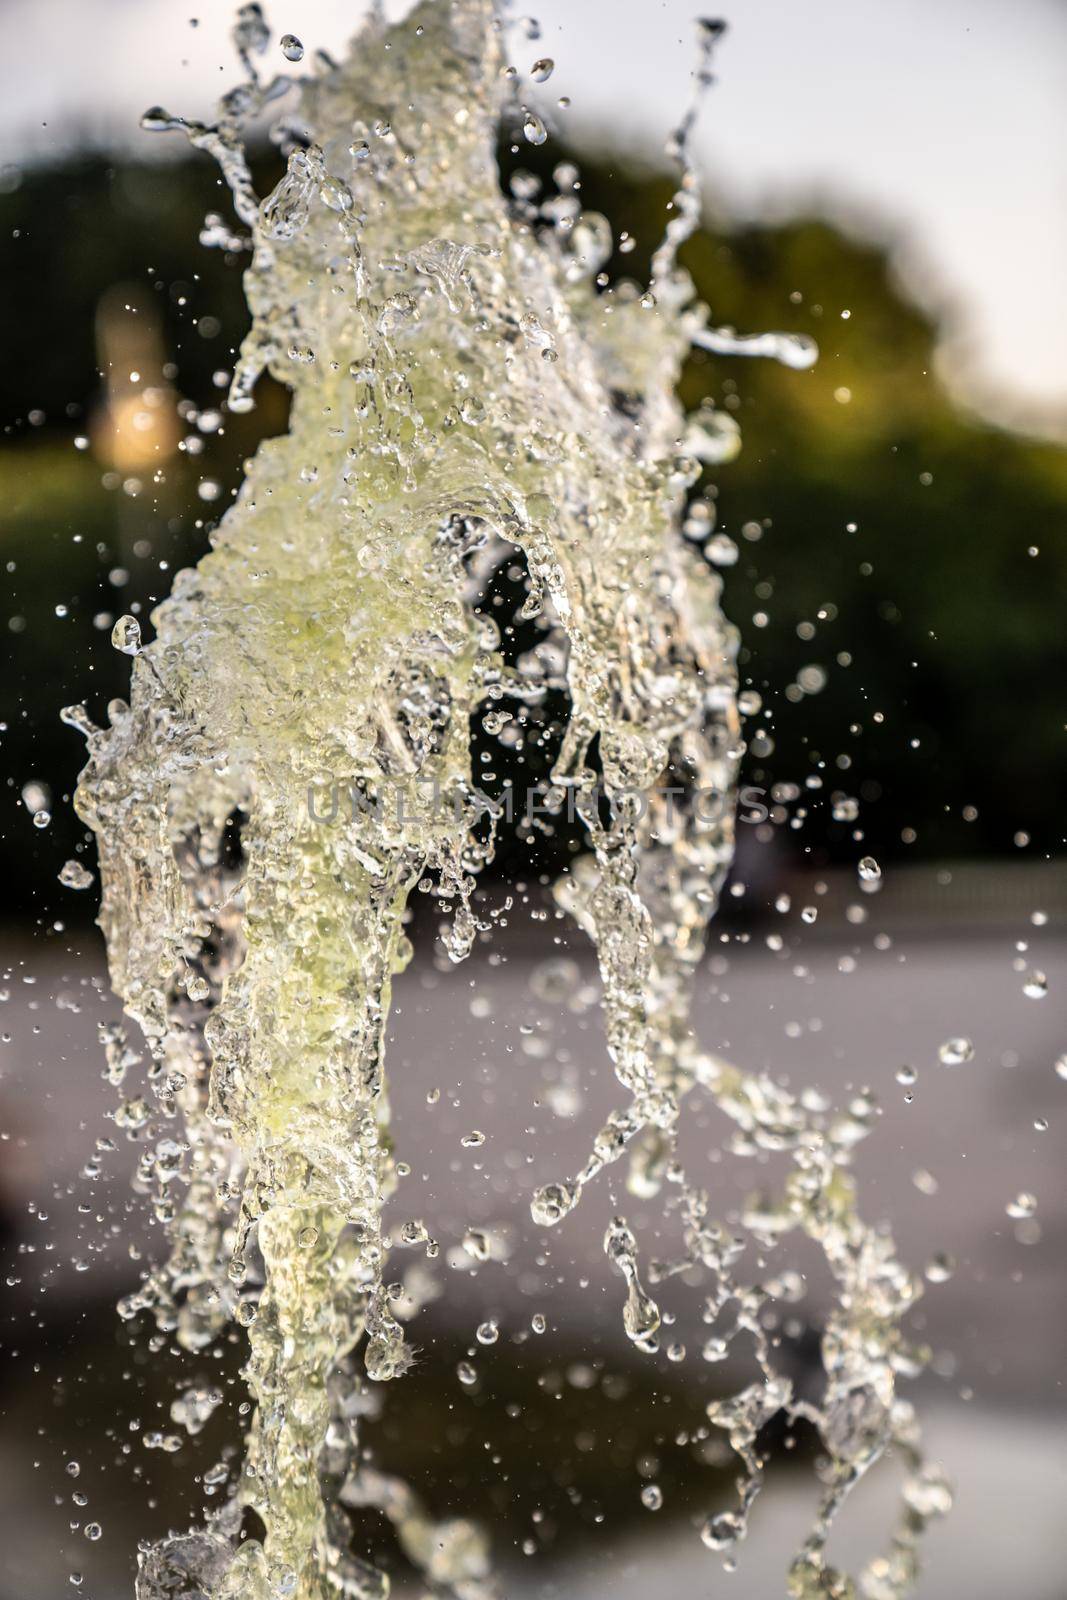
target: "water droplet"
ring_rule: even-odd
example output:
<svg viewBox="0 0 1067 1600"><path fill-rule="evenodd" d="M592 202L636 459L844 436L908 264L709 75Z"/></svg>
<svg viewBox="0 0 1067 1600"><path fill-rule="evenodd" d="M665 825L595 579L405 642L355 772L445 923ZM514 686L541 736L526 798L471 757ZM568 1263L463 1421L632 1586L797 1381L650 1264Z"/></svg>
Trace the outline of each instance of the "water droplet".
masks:
<svg viewBox="0 0 1067 1600"><path fill-rule="evenodd" d="M280 46L284 57L289 61L295 63L301 61L304 55L304 47L300 39L292 33L287 33L281 37Z"/></svg>
<svg viewBox="0 0 1067 1600"><path fill-rule="evenodd" d="M112 646L119 652L132 656L137 655L141 648L141 629L138 620L130 614L124 614L115 622L111 635Z"/></svg>
<svg viewBox="0 0 1067 1600"><path fill-rule="evenodd" d="M930 1282L936 1284L944 1283L950 1280L956 1269L956 1263L952 1255L946 1252L939 1252L932 1257L925 1267L925 1275Z"/></svg>
<svg viewBox="0 0 1067 1600"><path fill-rule="evenodd" d="M941 1468L932 1463L923 1467L919 1473L908 1477L903 1486L903 1497L912 1510L922 1517L929 1518L947 1515L952 1508L953 1496L951 1487Z"/></svg>
<svg viewBox="0 0 1067 1600"><path fill-rule="evenodd" d="M377 326L380 333L390 337L418 318L418 306L413 296L402 293L387 297L379 314Z"/></svg>
<svg viewBox="0 0 1067 1600"><path fill-rule="evenodd" d="M544 124L539 117L531 113L527 113L523 123L523 134L527 141L534 145L543 145L547 138L547 132Z"/></svg>
<svg viewBox="0 0 1067 1600"><path fill-rule="evenodd" d="M705 548L708 559L717 567L730 567L736 564L739 558L739 549L735 541L728 535L724 533L718 533L711 538Z"/></svg>
<svg viewBox="0 0 1067 1600"><path fill-rule="evenodd" d="M1044 998L1048 992L1048 981L1045 973L1035 969L1028 973L1023 985L1023 993L1028 997L1034 999Z"/></svg>
<svg viewBox="0 0 1067 1600"><path fill-rule="evenodd" d="M553 1005L558 1005L568 999L580 982L581 976L578 964L566 957L552 959L538 964L533 970L529 979L531 989L539 998Z"/></svg>
<svg viewBox="0 0 1067 1600"><path fill-rule="evenodd" d="M485 1231L478 1229L468 1229L463 1236L462 1245L467 1254L477 1261L484 1262L490 1260L491 1248L489 1235Z"/></svg>
<svg viewBox="0 0 1067 1600"><path fill-rule="evenodd" d="M534 62L530 70L530 76L533 81L540 83L545 82L551 77L555 64L553 58L543 57Z"/></svg>
<svg viewBox="0 0 1067 1600"><path fill-rule="evenodd" d="M859 878L866 883L874 882L880 880L882 875L882 870L876 859L870 856L866 856L860 859L857 869Z"/></svg>
<svg viewBox="0 0 1067 1600"><path fill-rule="evenodd" d="M60 870L58 877L60 882L71 889L82 890L89 888L93 881L93 875L81 863L74 859L68 859Z"/></svg>
<svg viewBox="0 0 1067 1600"><path fill-rule="evenodd" d="M806 695L814 695L820 693L825 687L828 680L827 670L819 664L809 664L800 668L797 673L797 684Z"/></svg>
<svg viewBox="0 0 1067 1600"><path fill-rule="evenodd" d="M140 119L140 127L145 131L153 132L174 131L183 127L183 121L159 106L153 106L144 112Z"/></svg>
<svg viewBox="0 0 1067 1600"><path fill-rule="evenodd" d="M657 1511L663 1506L663 1494L659 1484L650 1483L643 1486L640 1493L641 1502L648 1510Z"/></svg>
<svg viewBox="0 0 1067 1600"><path fill-rule="evenodd" d="M354 202L352 193L348 186L338 178L326 177L320 186L320 197L328 208L339 213L347 213L353 208Z"/></svg>
<svg viewBox="0 0 1067 1600"><path fill-rule="evenodd" d="M238 10L232 34L235 49L244 59L253 54L263 54L269 46L270 38L270 31L265 20L262 7L257 0L250 0L250 3L242 4Z"/></svg>
<svg viewBox="0 0 1067 1600"><path fill-rule="evenodd" d="M574 1207L577 1197L575 1189L563 1183L551 1183L537 1190L531 1200L531 1213L533 1221L539 1226L553 1226L562 1220Z"/></svg>
<svg viewBox="0 0 1067 1600"><path fill-rule="evenodd" d="M975 1052L973 1042L964 1036L947 1039L939 1046L938 1056L941 1063L947 1066L954 1066L968 1062L973 1059Z"/></svg>
<svg viewBox="0 0 1067 1600"><path fill-rule="evenodd" d="M715 1551L727 1550L735 1544L743 1531L743 1524L739 1516L731 1511L706 1518L701 1528L701 1538L706 1547Z"/></svg>

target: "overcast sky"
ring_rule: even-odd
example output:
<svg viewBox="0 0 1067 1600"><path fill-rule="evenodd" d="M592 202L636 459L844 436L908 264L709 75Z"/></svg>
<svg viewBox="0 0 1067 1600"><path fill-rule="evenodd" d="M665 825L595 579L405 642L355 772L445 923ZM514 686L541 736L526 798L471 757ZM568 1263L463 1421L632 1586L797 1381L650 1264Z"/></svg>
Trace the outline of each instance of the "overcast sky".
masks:
<svg viewBox="0 0 1067 1600"><path fill-rule="evenodd" d="M696 147L714 190L739 216L791 210L816 200L826 211L897 239L904 274L938 305L952 307L955 332L944 352L945 365L971 397L1021 421L1067 422L1067 2L1053 0L717 0L731 27L718 55L718 84L705 108ZM148 140L135 127L141 109L159 101L183 113L202 114L234 71L226 34L235 8L230 0L0 0L5 45L0 57L0 152L7 163L69 145L72 123L111 140ZM551 112L559 95L569 95L573 106L555 117L569 129L655 156L689 88L698 0L520 0L542 23L542 39L534 46L515 28L511 57L522 72L545 53L558 63L551 82L534 92ZM266 12L277 34L293 31L308 45L340 49L365 10L364 0L271 0Z"/></svg>

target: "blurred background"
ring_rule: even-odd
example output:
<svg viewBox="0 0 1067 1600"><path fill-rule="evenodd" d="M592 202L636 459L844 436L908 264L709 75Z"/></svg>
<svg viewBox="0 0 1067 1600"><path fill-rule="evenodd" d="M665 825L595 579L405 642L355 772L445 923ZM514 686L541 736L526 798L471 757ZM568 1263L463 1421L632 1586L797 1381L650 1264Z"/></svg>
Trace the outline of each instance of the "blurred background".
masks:
<svg viewBox="0 0 1067 1600"><path fill-rule="evenodd" d="M1067 784L1064 597L1067 593L1067 9L1056 0L815 0L807 6L747 0L730 21L695 146L706 183L706 225L683 254L716 324L812 333L822 357L810 373L694 353L683 382L688 405L709 396L739 419L743 452L702 486L719 510L707 555L723 572L725 608L743 632L742 679L763 701L749 721L745 781L764 791L770 819L743 828L737 869L699 979L698 1013L709 1047L840 1100L869 1084L885 1114L856 1159L866 1214L887 1219L909 1266L948 1253L915 1320L935 1359L914 1391L958 1496L953 1517L932 1531L920 1596L1060 1600L1067 1547L1059 1508L1067 1482L1062 1406L1067 1031L1062 1022L1067 880L1060 857ZM115 1319L113 1303L159 1243L126 1190L137 1151L114 1126L95 1031L114 1015L89 891L58 882L64 861L95 862L69 802L83 750L58 709L83 698L97 721L129 672L108 641L117 615L144 613L204 550L260 437L285 428L287 394L265 382L248 417L222 408L245 323L240 258L198 242L207 214L229 211L212 162L136 126L149 102L199 116L235 77L228 0L5 0L0 114L0 299L5 311L0 406L2 1017L0 1067L0 1230L6 1259L0 1596L128 1595L137 1540L198 1517L226 1479L240 1432L239 1350L226 1347L191 1376L223 1386L227 1399L203 1434L184 1441L168 1410L188 1367ZM392 1062L398 1140L414 1171L400 1209L433 1217L447 1264L413 1334L423 1357L371 1425L379 1464L417 1477L437 1509L491 1514L511 1594L785 1593L782 1573L813 1505L812 1440L767 1439L775 1468L736 1573L726 1574L685 1523L731 1501L729 1456L699 1430L703 1403L745 1372L631 1358L600 1249L609 1186L548 1241L528 1225L529 1190L577 1164L612 1099L584 941L546 917L543 888L578 842L560 835L501 858L481 893L502 926L457 973L439 972L428 937L398 991ZM501 145L501 167L533 170L551 196L560 161L579 162L583 199L629 237L608 270L641 278L673 188L660 152L690 85L694 37L689 6L552 0L510 34L517 69L552 55L552 81L529 91L552 129L545 147ZM272 28L338 53L363 11L349 0L292 0L268 11ZM841 1554L870 1553L885 1527L895 1476L887 1463L843 1519ZM784 1360L799 1384L818 1371L819 1283L782 1327ZM482 1320L502 1325L472 1387L455 1377ZM724 1215L740 1202L751 1173L714 1168ZM939 1044L958 1034L974 1040L974 1059L953 1071L938 1064ZM860 894L854 864L869 852L884 866L881 892ZM694 1160L723 1134L697 1114L687 1134ZM483 1263L460 1243L472 1221L495 1241ZM265 143L255 162L262 191L274 181L278 157ZM459 1141L475 1125L488 1135L475 1160Z"/></svg>

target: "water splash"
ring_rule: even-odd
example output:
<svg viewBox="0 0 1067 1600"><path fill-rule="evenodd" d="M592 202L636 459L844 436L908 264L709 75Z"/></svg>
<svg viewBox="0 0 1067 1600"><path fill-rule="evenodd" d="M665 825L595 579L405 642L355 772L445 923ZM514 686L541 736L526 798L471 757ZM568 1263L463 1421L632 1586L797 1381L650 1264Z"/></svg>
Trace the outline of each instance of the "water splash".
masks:
<svg viewBox="0 0 1067 1600"><path fill-rule="evenodd" d="M796 370L806 370L813 366L818 356L817 345L808 335L776 332L742 335L729 328L708 329L704 327L695 334L694 343L715 354L749 356L770 358Z"/></svg>
<svg viewBox="0 0 1067 1600"><path fill-rule="evenodd" d="M475 710L527 705L562 682L571 708L548 803L574 792L591 848L557 886L558 900L593 940L603 982L606 1043L624 1096L579 1171L538 1191L532 1213L541 1226L560 1225L598 1174L628 1154L630 1190L647 1199L665 1191L680 1234L677 1259L640 1266L638 1238L619 1216L604 1247L625 1285L623 1324L635 1346L654 1349L662 1316L651 1291L696 1268L706 1276L710 1360L749 1334L760 1371L749 1388L708 1408L742 1462L737 1509L708 1518L704 1543L726 1553L741 1539L764 1473L758 1431L779 1411L817 1426L831 1461L817 1520L788 1580L795 1597L854 1593L824 1557L829 1528L849 1489L892 1443L911 1471L889 1555L873 1560L860 1581L869 1600L902 1596L915 1574L917 1537L948 1493L922 1466L914 1415L895 1385L922 1365L900 1328L921 1287L897 1262L889 1236L860 1221L848 1166L877 1109L861 1096L839 1117L702 1051L689 1024L690 988L732 849L740 736L733 632L720 613L718 576L681 532L688 492L706 462L736 450L736 429L708 407L687 420L674 395L691 345L808 365L813 352L794 336L713 333L676 256L700 216L687 147L697 100L672 142L681 180L648 288L596 281L613 245L603 216L501 195L493 151L508 84L492 0L429 0L396 28L374 16L340 67L319 58L275 132L288 168L270 196L255 195L244 150L245 125L294 85L256 70L271 38L259 6L242 7L234 37L247 79L226 95L211 126L151 110L145 127L178 130L219 160L253 255L245 286L253 317L229 395L230 409L247 410L264 369L293 389L290 432L261 446L205 560L178 576L147 644L125 618L114 642L134 659L130 703L112 702L108 729L92 730L77 806L98 837L112 983L148 1041L153 1105L135 1095L117 1119L146 1139L139 1177L170 1237L170 1255L124 1304L196 1352L235 1321L247 1330L253 1418L239 1490L206 1530L173 1536L140 1557L139 1600L201 1591L215 1600L384 1596L388 1579L351 1554L345 1506L379 1507L429 1581L470 1600L492 1593L486 1544L471 1522L436 1523L409 1487L369 1468L358 1433L368 1386L399 1377L411 1359L385 1283L384 1205L395 1184L383 1046L393 980L412 956L403 921L411 894L426 891L451 911L445 947L460 962L478 932L470 892L494 845L472 778L468 730ZM822 1340L827 1389L820 1405L797 1400L775 1367L762 1313L787 1287L742 1279L745 1246L794 1228L821 1246L839 1288ZM707 1095L735 1123L734 1153L786 1152L793 1168L780 1197L751 1201L741 1236L728 1232L677 1158L676 1133L689 1092ZM515 668L476 603L487 572L520 550L544 644ZM324 773L365 800L342 829L322 826L308 797ZM117 1030L106 1038L110 1076L120 1083L137 1055ZM703 24L698 98L721 24ZM527 139L545 137L542 120L523 107ZM236 243L216 217L205 236ZM264 1535L239 1538L248 1511ZM437 1249L420 1230L400 1243Z"/></svg>

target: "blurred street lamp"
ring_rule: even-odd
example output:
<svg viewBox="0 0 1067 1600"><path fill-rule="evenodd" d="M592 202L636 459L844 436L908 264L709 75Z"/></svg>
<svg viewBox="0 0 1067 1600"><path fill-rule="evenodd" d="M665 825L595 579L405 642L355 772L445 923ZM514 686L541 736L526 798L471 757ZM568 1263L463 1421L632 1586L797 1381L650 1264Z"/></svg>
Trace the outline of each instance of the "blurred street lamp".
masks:
<svg viewBox="0 0 1067 1600"><path fill-rule="evenodd" d="M177 396L164 375L164 351L158 311L151 301L138 298L138 290L117 284L100 299L96 320L98 364L105 377L105 396L90 428L94 451L101 461L125 477L161 468L177 451L180 427L177 411Z"/></svg>

